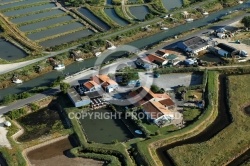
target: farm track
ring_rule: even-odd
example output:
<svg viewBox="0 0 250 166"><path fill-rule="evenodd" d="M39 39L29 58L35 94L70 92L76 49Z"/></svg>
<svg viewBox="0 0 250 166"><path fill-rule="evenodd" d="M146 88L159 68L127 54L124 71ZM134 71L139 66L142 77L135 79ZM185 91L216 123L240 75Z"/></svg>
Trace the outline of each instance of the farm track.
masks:
<svg viewBox="0 0 250 166"><path fill-rule="evenodd" d="M42 47L38 45L29 39L25 36L12 24L1 14L3 13L0 13L0 21L1 21L6 32L7 33L11 36L16 39L31 50L38 51L42 49Z"/></svg>

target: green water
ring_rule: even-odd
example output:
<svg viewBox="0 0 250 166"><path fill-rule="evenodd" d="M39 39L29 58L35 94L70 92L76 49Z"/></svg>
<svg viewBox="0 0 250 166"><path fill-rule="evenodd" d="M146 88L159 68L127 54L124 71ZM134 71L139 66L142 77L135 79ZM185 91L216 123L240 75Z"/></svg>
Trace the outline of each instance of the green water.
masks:
<svg viewBox="0 0 250 166"><path fill-rule="evenodd" d="M123 142L133 137L129 130L126 127L120 119L105 119L106 116L107 118L108 113L112 113L110 110L106 109L100 109L98 110L94 110L89 112L92 113L97 113L104 116L103 117L103 118L96 116L97 117L91 116L85 117L81 119L80 120L80 121L89 141L91 141L99 143L111 143L115 140Z"/></svg>

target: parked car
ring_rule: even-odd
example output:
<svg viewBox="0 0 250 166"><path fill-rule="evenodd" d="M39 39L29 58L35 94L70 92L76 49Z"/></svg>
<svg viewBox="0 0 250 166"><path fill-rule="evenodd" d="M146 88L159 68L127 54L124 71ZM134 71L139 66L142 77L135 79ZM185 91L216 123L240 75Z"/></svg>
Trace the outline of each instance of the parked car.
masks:
<svg viewBox="0 0 250 166"><path fill-rule="evenodd" d="M153 74L154 78L159 78L160 76L160 74L158 72L154 72Z"/></svg>

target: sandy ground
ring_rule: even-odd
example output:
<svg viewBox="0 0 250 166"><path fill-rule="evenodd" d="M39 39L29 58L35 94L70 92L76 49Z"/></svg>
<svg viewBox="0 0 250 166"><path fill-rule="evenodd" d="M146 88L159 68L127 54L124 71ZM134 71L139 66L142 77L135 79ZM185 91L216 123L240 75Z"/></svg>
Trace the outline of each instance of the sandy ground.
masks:
<svg viewBox="0 0 250 166"><path fill-rule="evenodd" d="M7 134L7 130L5 126L4 128L4 124L3 124L5 120L5 118L0 115L0 146L4 146L10 148L11 148L11 146L6 136Z"/></svg>

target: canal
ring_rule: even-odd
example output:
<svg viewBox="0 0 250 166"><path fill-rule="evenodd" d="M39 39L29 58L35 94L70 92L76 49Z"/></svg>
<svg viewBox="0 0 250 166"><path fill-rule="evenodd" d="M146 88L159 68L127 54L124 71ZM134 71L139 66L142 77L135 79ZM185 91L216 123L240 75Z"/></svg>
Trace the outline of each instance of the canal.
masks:
<svg viewBox="0 0 250 166"><path fill-rule="evenodd" d="M192 29L193 28L204 26L208 24L215 19L222 16L230 10L235 10L241 8L245 8L250 6L250 3L246 3L234 7L221 10L215 13L211 14L207 17L199 20L197 20L191 23L185 24L169 30L158 33L149 37L143 38L127 44L141 49L150 46L168 38L173 37L173 36L187 31ZM59 72L57 71L53 71L26 82L21 85L9 87L10 88L2 89L0 91L0 101L5 96L9 94L17 94L31 89L35 87L48 85L58 77L67 74L72 74L80 71L81 69L91 67L95 64L96 58L90 58L92 59L87 59L82 62L78 63L74 63L70 65L67 66L65 70ZM108 60L116 58L121 56L125 53L123 52L115 52L111 54L108 51L107 53L103 53L103 56L110 54L106 60L108 61ZM101 64L97 64L95 65L99 65Z"/></svg>
<svg viewBox="0 0 250 166"><path fill-rule="evenodd" d="M0 166L7 166L7 164L1 153L0 154Z"/></svg>
<svg viewBox="0 0 250 166"><path fill-rule="evenodd" d="M208 140L224 129L226 127L232 122L232 118L230 115L228 106L226 105L227 101L226 94L226 76L224 75L220 75L219 78L219 90L218 95L219 93L218 104L218 115L215 121L205 130L199 134L186 140L177 142L174 143L161 148L157 149L157 153L164 166L170 166L175 165L174 161L171 158L167 152L167 150L168 150L177 146L188 144L200 143Z"/></svg>

